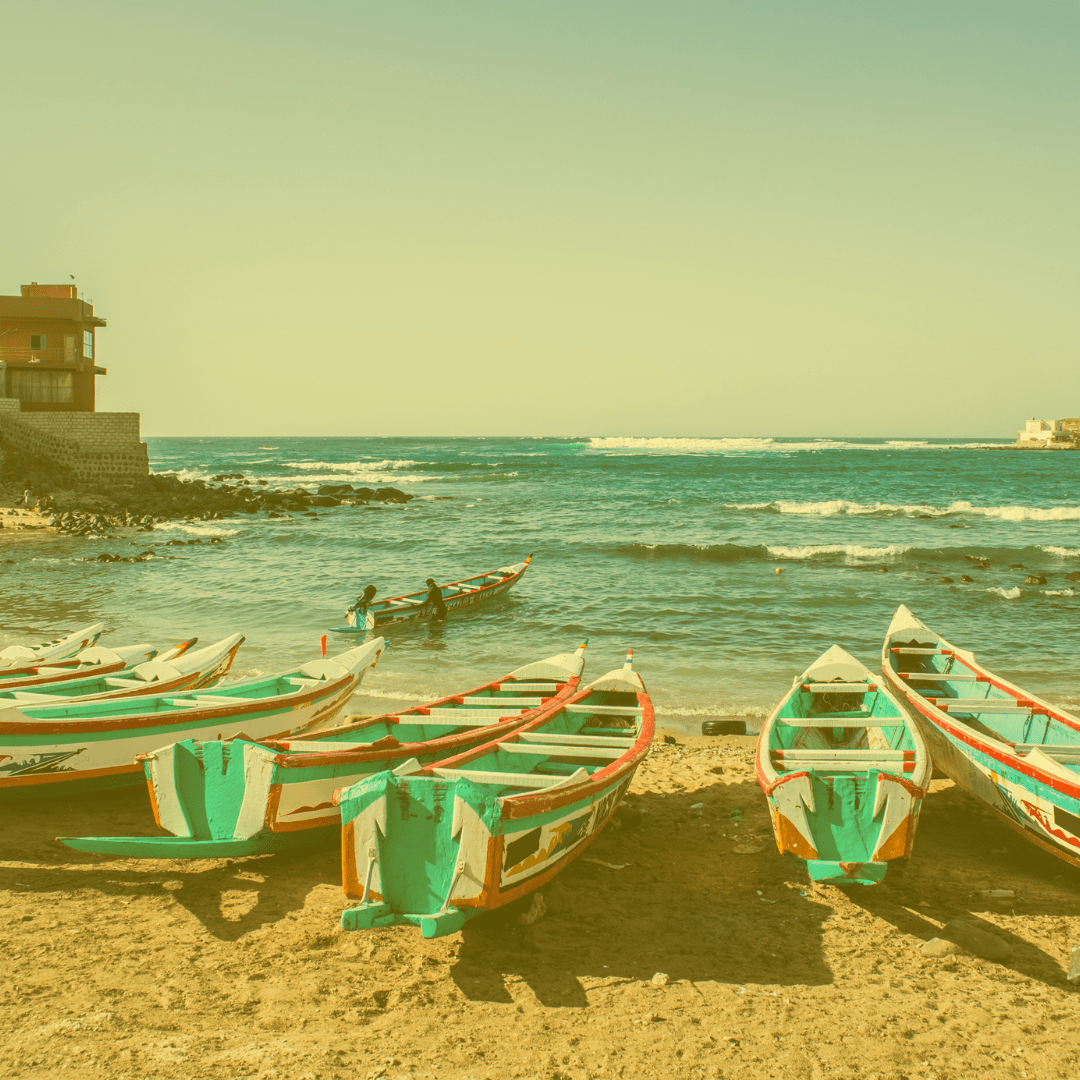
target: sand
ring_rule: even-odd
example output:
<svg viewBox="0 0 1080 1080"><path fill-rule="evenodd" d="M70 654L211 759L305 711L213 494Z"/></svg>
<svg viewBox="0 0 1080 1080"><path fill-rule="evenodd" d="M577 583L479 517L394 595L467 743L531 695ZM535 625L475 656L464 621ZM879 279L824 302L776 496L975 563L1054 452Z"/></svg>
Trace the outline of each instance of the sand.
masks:
<svg viewBox="0 0 1080 1080"><path fill-rule="evenodd" d="M14 507L0 508L0 544L36 537L56 535L58 530L50 526L52 514L43 514L33 509Z"/></svg>
<svg viewBox="0 0 1080 1080"><path fill-rule="evenodd" d="M1080 1073L1080 996L1063 978L1072 944L1080 942L1080 877L993 821L948 781L936 781L924 809L911 867L870 889L811 886L800 863L780 857L771 841L765 801L753 777L752 738L679 738L681 745L665 744L662 732L627 798L630 811L542 893L547 911L529 926L519 920L532 902L475 921L453 936L427 942L410 926L353 934L339 930L340 874L336 849L235 860L183 862L113 860L74 853L51 840L65 833L125 834L154 831L145 790L2 806L0 893L3 897L0 1076L219 1077L367 1080L408 1078L805 1077L1074 1077ZM919 947L956 916L1012 942L1011 960L999 965L963 953L930 960ZM987 889L1012 890L1013 897L985 898Z"/></svg>

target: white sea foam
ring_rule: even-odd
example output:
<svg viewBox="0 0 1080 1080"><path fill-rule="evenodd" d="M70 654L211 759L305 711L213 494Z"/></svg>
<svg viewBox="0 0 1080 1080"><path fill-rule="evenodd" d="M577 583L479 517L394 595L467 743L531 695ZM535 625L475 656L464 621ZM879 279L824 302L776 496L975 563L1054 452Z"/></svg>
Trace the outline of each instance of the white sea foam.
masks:
<svg viewBox="0 0 1080 1080"><path fill-rule="evenodd" d="M826 555L844 555L851 558L872 558L877 559L898 556L911 549L911 545L893 544L881 546L868 546L857 544L834 544L830 545L806 545L790 547L784 546L767 546L766 551L775 558L799 560Z"/></svg>
<svg viewBox="0 0 1080 1080"><path fill-rule="evenodd" d="M294 468L309 471L319 470L333 472L379 471L405 469L414 467L421 462L408 459L384 459L377 461L331 462L306 460L294 462L282 462L283 467Z"/></svg>
<svg viewBox="0 0 1080 1080"><path fill-rule="evenodd" d="M177 531L198 536L219 536L224 537L236 535L242 530L238 528L224 528L219 525L197 524L178 522L167 522L154 525L155 531Z"/></svg>
<svg viewBox="0 0 1080 1080"><path fill-rule="evenodd" d="M1058 590L1045 590L1044 594L1048 597L1072 597L1076 595L1075 591L1072 587Z"/></svg>
<svg viewBox="0 0 1080 1080"><path fill-rule="evenodd" d="M1021 595L1021 591L1019 587L1006 588L1002 587L992 587L986 590L989 593L996 594L1006 599L1018 599Z"/></svg>
<svg viewBox="0 0 1080 1080"><path fill-rule="evenodd" d="M968 515L1013 522L1032 521L1039 522L1072 521L1080 520L1080 506L1035 507L1019 506L1002 506L980 507L968 501L956 501L944 507L937 507L929 504L865 503L850 500L838 499L823 501L776 500L769 502L725 504L725 508L744 511L755 510L802 516L841 516L894 515L943 517L953 515ZM1043 548L1054 553L1060 553L1066 549Z"/></svg>
<svg viewBox="0 0 1080 1080"><path fill-rule="evenodd" d="M1041 550L1049 554L1055 555L1066 558L1071 557L1080 557L1080 548L1068 548L1057 546L1042 546Z"/></svg>
<svg viewBox="0 0 1080 1080"><path fill-rule="evenodd" d="M884 442L855 442L850 440L826 438L786 441L768 437L684 438L661 437L592 437L588 439L589 449L605 451L620 450L692 454L754 452L790 453L795 452L833 450L874 450L975 448L999 445L992 443L964 443L956 444L934 443L927 440L892 440Z"/></svg>

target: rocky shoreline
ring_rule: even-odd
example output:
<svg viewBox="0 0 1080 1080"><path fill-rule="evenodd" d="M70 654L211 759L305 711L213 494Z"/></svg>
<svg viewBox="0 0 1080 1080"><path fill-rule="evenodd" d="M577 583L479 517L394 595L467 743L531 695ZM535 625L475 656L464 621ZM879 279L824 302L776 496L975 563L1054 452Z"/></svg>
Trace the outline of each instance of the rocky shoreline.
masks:
<svg viewBox="0 0 1080 1080"><path fill-rule="evenodd" d="M156 523L221 519L243 515L265 514L269 518L316 514L318 510L344 505L353 506L405 504L415 497L394 487L355 487L350 484L326 484L312 491L302 488L279 490L269 488L265 481L252 481L240 473L219 474L208 481L197 479L186 480L173 473L150 474L143 482L89 489L79 486L70 473L8 452L0 476L0 507L23 506L24 493L29 492L32 506L43 497L49 502L42 510L45 524L64 535L100 535L119 528L151 532Z"/></svg>

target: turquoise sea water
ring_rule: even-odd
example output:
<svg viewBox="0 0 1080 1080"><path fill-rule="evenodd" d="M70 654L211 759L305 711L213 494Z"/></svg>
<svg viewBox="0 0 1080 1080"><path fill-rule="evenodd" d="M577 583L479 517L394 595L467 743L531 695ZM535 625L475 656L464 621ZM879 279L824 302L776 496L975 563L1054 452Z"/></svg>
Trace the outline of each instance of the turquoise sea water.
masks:
<svg viewBox="0 0 1080 1080"><path fill-rule="evenodd" d="M357 698L356 710L369 713L467 688L529 660L590 640L587 676L615 667L630 646L653 695L660 723L695 731L703 718L740 716L756 726L801 669L836 642L876 669L890 616L902 601L935 629L1032 691L1080 707L1080 584L1064 577L1080 568L1080 453L1013 453L969 441L787 439L582 439L374 439L148 439L152 468L196 478L234 471L273 487L317 487L320 483L391 484L417 496L406 506L341 507L280 520L248 515L224 521L177 523L117 538L31 540L0 548L0 639L23 640L99 619L108 623L111 641L173 641L196 633L206 642L238 630L248 636L234 671L242 676L288 667L315 654L325 628L343 623L343 608L371 581L383 597L419 589L429 574L444 582L537 555L525 577L506 598L440 625L393 630L390 649ZM102 552L132 554L154 543L159 558L135 564L86 562ZM208 546L163 546L167 539L216 536L224 542ZM1028 574L1046 576L1046 585L1025 585Z"/></svg>

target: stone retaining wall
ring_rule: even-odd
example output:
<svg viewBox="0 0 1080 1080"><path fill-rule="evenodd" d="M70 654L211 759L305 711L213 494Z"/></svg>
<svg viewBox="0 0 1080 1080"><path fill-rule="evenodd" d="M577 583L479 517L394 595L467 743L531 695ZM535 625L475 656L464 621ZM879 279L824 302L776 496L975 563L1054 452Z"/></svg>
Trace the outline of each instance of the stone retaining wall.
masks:
<svg viewBox="0 0 1080 1080"><path fill-rule="evenodd" d="M146 445L140 441L140 418L138 413L53 413L45 412L23 413L17 399L0 399L0 437L12 447L69 469L83 482L94 483L127 482L147 477L149 470Z"/></svg>

